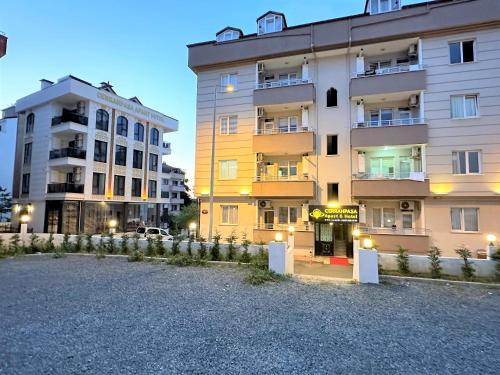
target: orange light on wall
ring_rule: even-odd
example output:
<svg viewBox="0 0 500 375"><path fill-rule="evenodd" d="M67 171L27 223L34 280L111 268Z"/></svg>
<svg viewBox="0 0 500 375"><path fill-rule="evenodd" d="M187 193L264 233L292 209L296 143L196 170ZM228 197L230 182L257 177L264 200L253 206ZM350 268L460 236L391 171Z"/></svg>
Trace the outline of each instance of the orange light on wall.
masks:
<svg viewBox="0 0 500 375"><path fill-rule="evenodd" d="M113 196L112 192L108 192L106 196L108 199L111 199Z"/></svg>
<svg viewBox="0 0 500 375"><path fill-rule="evenodd" d="M448 194L453 191L452 186L452 184L432 184L430 189L431 191L431 193L438 195L444 195Z"/></svg>

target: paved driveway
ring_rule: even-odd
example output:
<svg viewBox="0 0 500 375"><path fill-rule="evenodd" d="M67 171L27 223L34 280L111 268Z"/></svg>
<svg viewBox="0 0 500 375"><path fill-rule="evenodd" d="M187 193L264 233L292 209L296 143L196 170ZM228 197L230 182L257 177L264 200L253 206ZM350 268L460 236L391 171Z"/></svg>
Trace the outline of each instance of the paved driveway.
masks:
<svg viewBox="0 0 500 375"><path fill-rule="evenodd" d="M293 281L257 287L243 284L240 269L182 268L144 263L128 263L124 260L107 258L98 262L94 257L69 256L62 259L52 259L46 255L0 260L0 374L116 374L187 373L386 374L498 374L500 366L500 289L486 287L392 281L379 286L308 284Z"/></svg>

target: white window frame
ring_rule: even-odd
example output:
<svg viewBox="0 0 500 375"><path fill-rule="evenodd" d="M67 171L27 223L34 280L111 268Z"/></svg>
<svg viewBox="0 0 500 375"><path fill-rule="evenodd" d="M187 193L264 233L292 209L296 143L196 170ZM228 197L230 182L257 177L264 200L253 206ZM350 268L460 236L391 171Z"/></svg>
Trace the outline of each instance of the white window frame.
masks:
<svg viewBox="0 0 500 375"><path fill-rule="evenodd" d="M451 230L452 232L461 233L479 233L480 231L480 211L479 207L457 207L453 206L451 207L450 208L450 222ZM477 230L465 230L465 220L464 209L472 209L476 210L477 220L476 218L477 224ZM460 210L460 225L461 229L453 229L453 218L452 213L453 209L457 209Z"/></svg>
<svg viewBox="0 0 500 375"><path fill-rule="evenodd" d="M468 39L464 40L452 41L448 42L448 52L449 58L448 60L450 65L454 65L465 64L475 63L477 61L476 50L476 40L474 39ZM473 61L464 62L463 59L463 43L466 42L472 42L473 44ZM451 62L451 45L453 44L457 44L457 42L460 46L460 62L454 62L456 63Z"/></svg>
<svg viewBox="0 0 500 375"><path fill-rule="evenodd" d="M468 175L481 175L482 173L482 154L481 150L458 150L452 152L452 169L453 175L459 176ZM460 159L459 160L458 154L463 152L464 154L465 152L465 173L456 173L453 169L453 163L456 161L458 164ZM469 153L477 153L478 155L478 163L479 171L477 172L470 172L469 159ZM455 156L456 154L456 158L455 160ZM459 169L461 168L457 168L457 170ZM460 165L457 166L460 167Z"/></svg>
<svg viewBox="0 0 500 375"><path fill-rule="evenodd" d="M294 180L298 179L298 162L296 161L278 161L277 172L276 170L278 180ZM279 173L281 168L286 168L286 172L288 174L285 176L279 176ZM292 175L291 172L294 167L296 173Z"/></svg>
<svg viewBox="0 0 500 375"><path fill-rule="evenodd" d="M227 41L239 39L240 35L240 33L234 30L227 30L217 35L216 38L217 42L225 42Z"/></svg>
<svg viewBox="0 0 500 375"><path fill-rule="evenodd" d="M238 205L222 205L220 206L221 210L221 224L224 225L238 225ZM233 212L230 211L233 210Z"/></svg>
<svg viewBox="0 0 500 375"><path fill-rule="evenodd" d="M270 33L279 32L283 30L283 25L284 21L282 16L280 15L273 14L269 14L264 17L260 18L258 21L258 34L260 35ZM273 27L268 29L268 20L272 20ZM279 25L279 29L277 26L277 20L280 19Z"/></svg>
<svg viewBox="0 0 500 375"><path fill-rule="evenodd" d="M392 0L388 0L388 10L384 11L381 10L381 4L383 0L370 0L369 9L370 14L379 14L394 11L400 10L401 8L401 1L398 2L399 7L394 9L392 9L393 2ZM377 4L377 5L375 12L372 5L374 4L374 3Z"/></svg>
<svg viewBox="0 0 500 375"><path fill-rule="evenodd" d="M397 217L397 213L395 208L393 207L373 207L372 210L372 227L374 228L387 229L392 229L392 225L396 225ZM384 210L393 210L394 212L394 222L389 227L385 226L384 225L385 221L384 220ZM380 222L381 226L375 226L374 218L375 216L375 210L376 210L379 209L380 211Z"/></svg>
<svg viewBox="0 0 500 375"><path fill-rule="evenodd" d="M294 133L299 131L299 120L298 116L283 116L278 118L278 132L281 133ZM287 130L282 132L280 126L281 121L282 119L286 119L287 121ZM291 123L293 118L294 120L295 118L296 124L295 130L292 131L291 128Z"/></svg>
<svg viewBox="0 0 500 375"><path fill-rule="evenodd" d="M450 98L450 118L453 119L465 119L476 118L480 117L479 110L479 95L477 94L461 94L459 95L451 95ZM463 111L463 115L462 117L454 116L453 113L453 98L456 97L461 97L462 99ZM476 114L472 116L468 116L466 112L466 99L468 98L472 98L472 96L475 100L475 110Z"/></svg>
<svg viewBox="0 0 500 375"><path fill-rule="evenodd" d="M237 160L233 159L231 160L220 160L219 163L219 180L233 180L237 178Z"/></svg>
<svg viewBox="0 0 500 375"><path fill-rule="evenodd" d="M230 115L226 116L221 116L220 119L220 134L223 135L228 135L237 134L238 122L238 116L236 115ZM236 123L235 127L233 129L231 126L231 119L235 119Z"/></svg>
<svg viewBox="0 0 500 375"><path fill-rule="evenodd" d="M296 224L303 218L300 217L301 213L300 208L296 206L281 206L283 207L278 207L278 224L284 225L289 224L289 225ZM283 209L287 209L287 219L285 223L281 222L280 219L280 210ZM292 210L295 209L296 211L296 219L295 223L290 221L291 215L291 210Z"/></svg>
<svg viewBox="0 0 500 375"><path fill-rule="evenodd" d="M225 73L221 74L220 84L222 93L223 92L228 92L227 86L232 86L233 91L237 90L238 82L238 73L234 72L230 73Z"/></svg>

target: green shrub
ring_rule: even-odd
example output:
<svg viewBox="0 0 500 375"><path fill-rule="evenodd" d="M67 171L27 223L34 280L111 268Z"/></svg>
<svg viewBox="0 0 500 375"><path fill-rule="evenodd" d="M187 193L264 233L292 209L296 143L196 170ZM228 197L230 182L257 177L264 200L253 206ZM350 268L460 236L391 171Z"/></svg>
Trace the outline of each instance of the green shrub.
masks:
<svg viewBox="0 0 500 375"><path fill-rule="evenodd" d="M106 236L106 234L102 234L100 237L98 245L96 251L96 257L97 259L101 259L105 258L106 254L106 244L104 240Z"/></svg>
<svg viewBox="0 0 500 375"><path fill-rule="evenodd" d="M206 239L201 236L198 238L199 244L198 255L200 259L205 259L207 255L207 252Z"/></svg>
<svg viewBox="0 0 500 375"><path fill-rule="evenodd" d="M129 236L125 234L124 234L121 239L120 244L120 250L121 254L127 255L129 251L128 244Z"/></svg>
<svg viewBox="0 0 500 375"><path fill-rule="evenodd" d="M431 277L434 278L441 278L442 274L441 259L440 261L441 252L439 248L434 246L429 249L428 256L428 258L430 262L430 269Z"/></svg>
<svg viewBox="0 0 500 375"><path fill-rule="evenodd" d="M471 253L469 249L464 246L463 246L456 249L455 250L455 251L462 259L464 263L461 268L462 269L462 273L465 280L471 280L474 278L475 270L471 263L470 264L469 258L471 257Z"/></svg>
<svg viewBox="0 0 500 375"><path fill-rule="evenodd" d="M496 265L495 270L496 268L495 276L495 280L498 282L500 282L500 249L498 246L497 249L496 253L492 254L492 258L496 263Z"/></svg>
<svg viewBox="0 0 500 375"><path fill-rule="evenodd" d="M188 256L191 257L192 257L192 245L194 240L194 236L193 235L189 235L188 238L186 251Z"/></svg>
<svg viewBox="0 0 500 375"><path fill-rule="evenodd" d="M60 246L60 251L63 253L67 253L71 252L71 245L69 239L69 233L64 233L63 238L63 240Z"/></svg>
<svg viewBox="0 0 500 375"><path fill-rule="evenodd" d="M259 269L264 270L268 270L268 266L269 260L268 253L264 246L264 242L260 242L260 246L257 254L251 258L251 263L253 267Z"/></svg>
<svg viewBox="0 0 500 375"><path fill-rule="evenodd" d="M59 246L54 247L53 258L61 258L65 256L65 253L63 245L62 244Z"/></svg>
<svg viewBox="0 0 500 375"><path fill-rule="evenodd" d="M18 234L13 234L10 239L9 250L9 254L13 256L18 255L21 253L20 235Z"/></svg>
<svg viewBox="0 0 500 375"><path fill-rule="evenodd" d="M116 244L114 236L114 233L110 232L108 233L107 234L108 240L106 244L106 249L109 254L113 254L117 251Z"/></svg>
<svg viewBox="0 0 500 375"><path fill-rule="evenodd" d="M243 233L242 238L242 242L241 244L243 248L243 250L240 257L240 262L243 263L250 263L251 261L251 256L248 250L251 243L252 242L248 240L247 235L246 233Z"/></svg>
<svg viewBox="0 0 500 375"><path fill-rule="evenodd" d="M144 260L144 256L143 252L138 250L134 250L128 257L128 261L131 262L139 262Z"/></svg>
<svg viewBox="0 0 500 375"><path fill-rule="evenodd" d="M146 251L145 255L149 257L154 257L155 255L154 243L154 239L151 237L147 237L146 240L147 240L147 244Z"/></svg>
<svg viewBox="0 0 500 375"><path fill-rule="evenodd" d="M213 240L214 244L212 246L210 250L210 260L213 261L217 261L221 260L220 249L220 242L221 236L217 231L213 237Z"/></svg>
<svg viewBox="0 0 500 375"><path fill-rule="evenodd" d="M133 249L132 247L133 252L139 251L139 243L140 235L137 233L136 233L132 236L133 240Z"/></svg>
<svg viewBox="0 0 500 375"><path fill-rule="evenodd" d="M173 236L172 247L171 252L173 256L180 254L180 244L183 238L181 235L178 234Z"/></svg>
<svg viewBox="0 0 500 375"><path fill-rule="evenodd" d="M405 248L401 246L398 246L398 252L397 259L398 267L399 271L403 274L408 274L410 270L409 265L409 260L408 249Z"/></svg>
<svg viewBox="0 0 500 375"><path fill-rule="evenodd" d="M35 253L40 251L41 250L39 244L40 246L40 241L41 243L39 236L34 233L33 232L30 236L30 241L29 252L31 253Z"/></svg>
<svg viewBox="0 0 500 375"><path fill-rule="evenodd" d="M76 239L74 245L74 250L77 254L78 253L82 252L83 248L83 237L81 233L77 234Z"/></svg>
<svg viewBox="0 0 500 375"><path fill-rule="evenodd" d="M236 242L238 238L233 230L230 235L226 238L228 245L226 257L227 262L228 261L234 261L236 257L236 249L235 242Z"/></svg>
<svg viewBox="0 0 500 375"><path fill-rule="evenodd" d="M85 250L88 252L86 253L90 253L94 252L94 246L92 241L92 237L93 235L89 233L85 235L86 239L86 243Z"/></svg>
<svg viewBox="0 0 500 375"><path fill-rule="evenodd" d="M53 233L50 233L48 238L45 244L45 252L50 253L55 252L56 248L54 244L54 238Z"/></svg>
<svg viewBox="0 0 500 375"><path fill-rule="evenodd" d="M165 255L165 248L162 235L157 235L155 239L154 244L156 255L161 257Z"/></svg>
<svg viewBox="0 0 500 375"><path fill-rule="evenodd" d="M4 245L4 239L0 237L0 258L2 258L6 256L7 254L7 250L5 246Z"/></svg>
<svg viewBox="0 0 500 375"><path fill-rule="evenodd" d="M206 264L206 260L194 258L189 256L186 254L178 254L171 257L167 258L165 262L168 264L177 266L181 267L190 266L195 266L204 265Z"/></svg>
<svg viewBox="0 0 500 375"><path fill-rule="evenodd" d="M267 282L279 282L283 281L287 279L287 277L283 275L277 274L275 272L263 269L257 268L251 268L249 273L244 277L244 282L253 285L259 285L263 284Z"/></svg>

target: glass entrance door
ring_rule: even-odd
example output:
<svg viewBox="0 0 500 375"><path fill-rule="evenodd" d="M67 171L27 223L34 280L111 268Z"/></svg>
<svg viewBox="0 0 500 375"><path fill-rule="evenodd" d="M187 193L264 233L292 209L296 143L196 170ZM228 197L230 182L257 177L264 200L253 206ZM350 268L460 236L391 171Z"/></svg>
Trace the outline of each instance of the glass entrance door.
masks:
<svg viewBox="0 0 500 375"><path fill-rule="evenodd" d="M315 256L334 256L334 244L333 225L326 223L315 223Z"/></svg>
<svg viewBox="0 0 500 375"><path fill-rule="evenodd" d="M264 212L264 223L265 229L273 229L274 223L274 210L268 210Z"/></svg>

